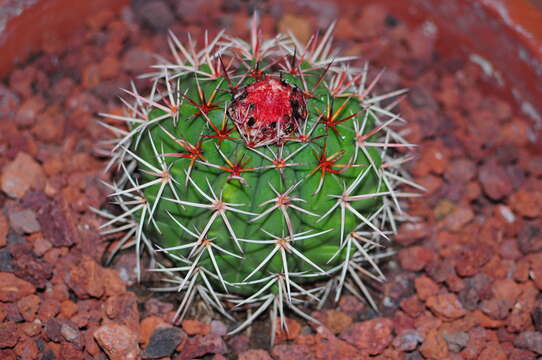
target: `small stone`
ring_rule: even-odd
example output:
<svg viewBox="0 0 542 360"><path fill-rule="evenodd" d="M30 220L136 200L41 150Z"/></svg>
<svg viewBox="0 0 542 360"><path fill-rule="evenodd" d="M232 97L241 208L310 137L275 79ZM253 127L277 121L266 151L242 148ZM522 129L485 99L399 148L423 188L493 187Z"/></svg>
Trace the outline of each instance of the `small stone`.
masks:
<svg viewBox="0 0 542 360"><path fill-rule="evenodd" d="M393 347L399 350L404 351L412 351L416 349L419 343L423 342L423 336L415 330L411 329L403 330L399 335L395 337L392 343Z"/></svg>
<svg viewBox="0 0 542 360"><path fill-rule="evenodd" d="M250 338L246 335L242 334L235 336L228 340L228 344L230 348L235 354L239 354L249 349Z"/></svg>
<svg viewBox="0 0 542 360"><path fill-rule="evenodd" d="M40 321L36 319L32 322L26 322L20 325L20 327L23 333L30 337L38 335L41 331L42 329L42 325Z"/></svg>
<svg viewBox="0 0 542 360"><path fill-rule="evenodd" d="M60 331L61 334L67 341L72 342L76 341L80 336L80 331L69 324L65 323L64 322L61 326Z"/></svg>
<svg viewBox="0 0 542 360"><path fill-rule="evenodd" d="M125 292L109 297L106 301L103 307L107 316L118 323L126 326L135 331L137 331L139 324L139 313L136 295L132 292Z"/></svg>
<svg viewBox="0 0 542 360"><path fill-rule="evenodd" d="M12 210L8 211L9 220L12 228L15 231L22 234L30 234L35 233L40 231L41 229L39 222L37 221L36 214L33 210L27 209L20 210Z"/></svg>
<svg viewBox="0 0 542 360"><path fill-rule="evenodd" d="M31 156L23 152L19 152L14 160L6 165L2 171L1 184L2 190L10 197L19 199L23 197L28 190L32 188L38 190L44 189L45 181L45 176L41 167Z"/></svg>
<svg viewBox="0 0 542 360"><path fill-rule="evenodd" d="M33 252L39 257L43 256L46 252L52 248L52 244L48 241L42 236L41 235L36 237L32 245L33 245Z"/></svg>
<svg viewBox="0 0 542 360"><path fill-rule="evenodd" d="M205 335L209 334L211 329L210 325L197 320L184 320L181 325L182 325L184 331L189 335Z"/></svg>
<svg viewBox="0 0 542 360"><path fill-rule="evenodd" d="M495 161L490 161L479 168L478 180L479 180L485 193L493 200L498 200L506 196L512 192L513 188L510 177L503 167L499 166Z"/></svg>
<svg viewBox="0 0 542 360"><path fill-rule="evenodd" d="M76 293L78 297L83 298L93 297L100 298L104 293L104 280L101 267L92 259L88 257L84 257L79 264L74 264L66 280L66 284Z"/></svg>
<svg viewBox="0 0 542 360"><path fill-rule="evenodd" d="M413 246L403 249L399 253L399 260L402 268L408 271L420 271L432 261L434 257L433 253L430 249L420 246Z"/></svg>
<svg viewBox="0 0 542 360"><path fill-rule="evenodd" d="M473 179L476 175L477 168L475 162L469 159L465 158L459 158L452 161L446 169L444 175L445 179L450 183L466 183Z"/></svg>
<svg viewBox="0 0 542 360"><path fill-rule="evenodd" d="M448 349L452 352L459 352L466 347L469 341L469 334L464 331L459 331L451 333L444 332L442 335L446 341L448 345Z"/></svg>
<svg viewBox="0 0 542 360"><path fill-rule="evenodd" d="M109 268L103 268L102 271L102 275L104 279L105 293L106 296L112 296L117 294L121 294L126 292L126 285L120 276L117 271Z"/></svg>
<svg viewBox="0 0 542 360"><path fill-rule="evenodd" d="M124 55L122 62L123 69L130 72L137 73L145 71L148 71L150 66L154 64L154 59L152 53L145 50L135 47L128 50Z"/></svg>
<svg viewBox="0 0 542 360"><path fill-rule="evenodd" d="M352 318L345 313L334 309L325 310L317 311L312 314L313 317L323 323L330 332L334 334L339 334L346 330L352 323Z"/></svg>
<svg viewBox="0 0 542 360"><path fill-rule="evenodd" d="M301 328L301 324L297 320L289 318L285 318L286 328L282 328L280 319L276 318L275 337L275 343L278 344L288 340L293 340L300 334Z"/></svg>
<svg viewBox="0 0 542 360"><path fill-rule="evenodd" d="M221 321L217 320L214 320L210 322L211 329L210 333L213 334L220 336L224 336L228 333L226 325Z"/></svg>
<svg viewBox="0 0 542 360"><path fill-rule="evenodd" d="M44 329L45 333L46 334L48 339L57 343L61 342L63 339L63 337L61 333L61 325L62 325L57 319L53 318L48 318L50 319L46 320Z"/></svg>
<svg viewBox="0 0 542 360"><path fill-rule="evenodd" d="M225 353L227 349L226 345L221 337L213 334L211 334L204 336L200 335L190 338L186 341L180 344L182 345L185 344L181 349L177 348L177 349L181 354L174 359L178 360L187 360L197 358L207 354L215 354L219 353L221 354Z"/></svg>
<svg viewBox="0 0 542 360"><path fill-rule="evenodd" d="M143 5L136 7L136 13L142 18L145 23L155 30L164 30L170 27L174 23L175 19L173 15L173 11L169 7L165 1L154 0L152 1L148 1L142 2Z"/></svg>
<svg viewBox="0 0 542 360"><path fill-rule="evenodd" d="M4 118L3 119L14 116L19 106L20 100L16 93L10 89L0 84L0 118Z"/></svg>
<svg viewBox="0 0 542 360"><path fill-rule="evenodd" d="M525 189L520 189L520 190L511 195L508 202L514 211L520 215L529 218L534 218L542 216L542 191L528 191Z"/></svg>
<svg viewBox="0 0 542 360"><path fill-rule="evenodd" d="M0 348L10 348L16 345L18 341L17 330L17 325L13 322L4 322L0 324Z"/></svg>
<svg viewBox="0 0 542 360"><path fill-rule="evenodd" d="M300 344L308 345L313 353L315 359L332 359L336 358L341 359L354 359L361 356L361 354L366 355L366 352L361 352L354 346L344 341L339 339L332 334L324 327L321 326L316 329L317 335L300 335L298 339L296 339L296 343L302 345Z"/></svg>
<svg viewBox="0 0 542 360"><path fill-rule="evenodd" d="M371 355L376 355L381 354L392 341L393 322L389 319L383 318L377 318L363 322L355 323L340 336L346 341L354 345L361 350L366 350Z"/></svg>
<svg viewBox="0 0 542 360"><path fill-rule="evenodd" d="M395 235L395 240L400 244L404 246L408 246L426 237L430 234L430 228L425 224L421 222L415 223L404 223L400 226L396 236Z"/></svg>
<svg viewBox="0 0 542 360"><path fill-rule="evenodd" d="M12 273L0 272L0 301L7 302L11 302L16 301L35 292L35 287L30 283L24 280L18 278L14 275Z"/></svg>
<svg viewBox="0 0 542 360"><path fill-rule="evenodd" d="M106 353L111 360L137 360L140 352L138 345L136 334L127 327L113 323L101 326L94 331L94 337L100 346Z"/></svg>
<svg viewBox="0 0 542 360"><path fill-rule="evenodd" d="M32 126L35 122L40 112L45 106L45 101L40 97L36 96L30 98L22 103L17 112L16 117L16 122L19 127L28 127Z"/></svg>
<svg viewBox="0 0 542 360"><path fill-rule="evenodd" d="M520 251L524 254L529 254L538 252L542 250L542 224L535 221L526 223L518 236L518 243Z"/></svg>
<svg viewBox="0 0 542 360"><path fill-rule="evenodd" d="M40 115L40 120L36 122L32 129L33 135L38 139L44 142L60 143L62 141L64 133L66 120L64 110L57 105L49 105Z"/></svg>
<svg viewBox="0 0 542 360"><path fill-rule="evenodd" d="M278 345L274 346L271 353L273 358L276 360L308 360L314 358L310 350L309 346L305 345L299 345L294 344L290 345Z"/></svg>
<svg viewBox="0 0 542 360"><path fill-rule="evenodd" d="M428 298L437 294L439 290L439 287L437 283L426 275L422 275L415 279L415 286L418 297L423 301L426 301Z"/></svg>
<svg viewBox="0 0 542 360"><path fill-rule="evenodd" d="M18 344L15 346L14 351L17 355L18 359L31 360L38 359L40 352L35 340L28 337L22 337Z"/></svg>
<svg viewBox="0 0 542 360"><path fill-rule="evenodd" d="M451 231L456 232L461 230L466 225L474 218L474 214L470 207L458 207L453 210L453 212L445 217L444 222L445 227Z"/></svg>
<svg viewBox="0 0 542 360"><path fill-rule="evenodd" d="M426 305L430 308L433 313L445 320L452 320L457 319L464 316L466 312L462 305L454 294L449 293L447 294L436 295L427 299Z"/></svg>
<svg viewBox="0 0 542 360"><path fill-rule="evenodd" d="M33 321L37 312L39 308L40 302L40 298L35 294L24 297L17 302L17 307L20 313L25 321L29 322Z"/></svg>
<svg viewBox="0 0 542 360"><path fill-rule="evenodd" d="M504 349L499 344L493 343L489 343L481 352L479 355L477 360L505 360L509 359L504 351Z"/></svg>
<svg viewBox="0 0 542 360"><path fill-rule="evenodd" d="M151 336L157 328L171 327L171 325L167 324L163 319L157 316L149 316L142 320L139 326L139 334L138 336L139 342L144 349L146 347L149 341Z"/></svg>
<svg viewBox="0 0 542 360"><path fill-rule="evenodd" d="M518 335L514 341L514 345L520 348L529 350L538 354L542 356L542 333L534 331L524 331Z"/></svg>
<svg viewBox="0 0 542 360"><path fill-rule="evenodd" d="M364 303L354 296L350 295L344 295L340 298L339 303L339 308L346 313L352 317L356 317L358 313L362 311L365 307Z"/></svg>
<svg viewBox="0 0 542 360"><path fill-rule="evenodd" d="M436 360L446 359L449 353L447 344L443 337L439 334L437 330L430 330L426 336L424 341L422 345L419 350L422 355L427 359Z"/></svg>
<svg viewBox="0 0 542 360"><path fill-rule="evenodd" d="M400 308L408 315L414 318L418 317L421 313L422 314L425 309L424 305L423 304L419 299L417 296L413 295L413 296L401 300L400 304Z"/></svg>
<svg viewBox="0 0 542 360"><path fill-rule="evenodd" d="M148 345L142 353L142 359L156 359L172 355L176 348L187 336L181 329L172 327L170 328L160 328L155 330L151 337Z"/></svg>
<svg viewBox="0 0 542 360"><path fill-rule="evenodd" d="M253 349L244 352L239 355L238 359L241 360L273 360L267 351L259 349Z"/></svg>

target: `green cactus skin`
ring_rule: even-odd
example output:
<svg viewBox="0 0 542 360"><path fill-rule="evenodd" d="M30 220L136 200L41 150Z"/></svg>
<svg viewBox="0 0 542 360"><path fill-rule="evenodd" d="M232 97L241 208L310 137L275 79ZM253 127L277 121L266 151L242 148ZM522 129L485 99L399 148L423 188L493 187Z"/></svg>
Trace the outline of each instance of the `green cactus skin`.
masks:
<svg viewBox="0 0 542 360"><path fill-rule="evenodd" d="M331 279L338 297L350 274L365 296L370 295L357 273L381 281L385 278L376 265L381 241L387 237L386 223L395 226L394 210L398 210L398 198L415 195L395 191L397 184L404 182L416 187L400 167L403 159L394 160L388 152L391 147L409 147L389 126L401 118L378 106L379 102L402 92L373 98L370 93L376 81L366 84L367 69L355 70L345 65L349 58L329 58L331 28L318 43L315 37L302 47L294 38L282 36L262 43L253 21L252 44L220 35L200 53L171 38L175 61L158 67L152 94L146 98L134 91L127 92L136 99L129 116L105 115L127 122L130 130L115 130L119 137L112 152L113 162L119 164L124 174L112 187L116 198L126 212L104 225L116 223L136 236L138 251L143 243L152 254L162 253L175 264L173 269L158 265L156 270L168 273L177 279L177 288L187 293L181 305L184 312L195 290L214 307L226 315L222 302L229 300L237 306L262 304L257 313L273 304L272 311L282 313L282 302L296 311L301 298L320 298L326 291L325 286L304 290L310 283ZM282 134L254 141L228 110L251 83L278 80L285 87L303 93L307 115L291 134Z"/></svg>

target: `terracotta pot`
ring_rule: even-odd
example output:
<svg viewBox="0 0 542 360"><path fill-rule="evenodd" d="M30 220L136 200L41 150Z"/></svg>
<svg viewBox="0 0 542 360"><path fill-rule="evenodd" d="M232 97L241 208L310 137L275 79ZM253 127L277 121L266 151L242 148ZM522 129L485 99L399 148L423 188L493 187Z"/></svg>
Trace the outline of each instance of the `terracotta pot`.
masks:
<svg viewBox="0 0 542 360"><path fill-rule="evenodd" d="M405 22L421 23L429 20L435 24L439 33L437 47L444 56L467 51L472 58L480 63L486 71L502 80L500 85L507 94L516 98L517 103L526 114L533 119L537 128L542 128L542 84L542 10L542 0L378 0L388 4L390 9ZM9 0L0 2L0 76L6 75L16 63L23 62L28 55L62 43L62 40L81 27L85 19L98 10L108 8L115 12L127 4L129 0L103 0L83 1L61 0ZM364 3L370 1L350 0L349 2Z"/></svg>

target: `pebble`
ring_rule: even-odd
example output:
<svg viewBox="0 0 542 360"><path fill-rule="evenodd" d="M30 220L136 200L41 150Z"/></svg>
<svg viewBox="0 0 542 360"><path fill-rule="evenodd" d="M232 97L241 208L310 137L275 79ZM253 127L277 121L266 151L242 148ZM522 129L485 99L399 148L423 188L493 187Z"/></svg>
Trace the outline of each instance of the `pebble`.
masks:
<svg viewBox="0 0 542 360"><path fill-rule="evenodd" d="M0 348L9 348L13 347L17 344L18 340L17 331L17 325L13 322L4 322L0 324Z"/></svg>
<svg viewBox="0 0 542 360"><path fill-rule="evenodd" d="M489 343L481 352L479 355L478 360L505 360L509 359L501 346L498 344L493 343Z"/></svg>
<svg viewBox="0 0 542 360"><path fill-rule="evenodd" d="M422 355L427 359L436 360L446 359L449 355L448 346L445 340L437 330L430 330L426 336L419 350Z"/></svg>
<svg viewBox="0 0 542 360"><path fill-rule="evenodd" d="M167 324L163 319L157 316L148 316L141 321L139 325L139 334L138 336L139 342L144 349L146 347L149 341L151 336L156 329L160 328L171 327L171 325Z"/></svg>
<svg viewBox="0 0 542 360"><path fill-rule="evenodd" d="M177 351L179 351L179 355L174 360L187 360L195 358L200 357L207 354L222 354L226 352L227 348L225 343L223 339L219 336L213 334L209 334L205 336L197 335L188 339L188 341L184 342L182 348L177 347Z"/></svg>
<svg viewBox="0 0 542 360"><path fill-rule="evenodd" d="M136 13L142 18L145 23L155 30L159 31L168 29L174 22L175 20L172 13L172 9L170 9L166 2L161 0L154 0L150 1L144 1L139 3L143 4L135 7Z"/></svg>
<svg viewBox="0 0 542 360"><path fill-rule="evenodd" d="M299 335L301 330L301 324L297 320L289 318L285 318L286 328L282 327L280 319L276 318L275 337L275 344L279 344L288 340L292 340L296 339Z"/></svg>
<svg viewBox="0 0 542 360"><path fill-rule="evenodd" d="M0 272L0 301L7 302L13 302L18 300L35 292L35 287L30 283L17 277L13 273Z"/></svg>
<svg viewBox="0 0 542 360"><path fill-rule="evenodd" d="M20 100L16 93L2 85L0 85L0 118L9 118L14 116L19 106Z"/></svg>
<svg viewBox="0 0 542 360"><path fill-rule="evenodd" d="M515 212L524 217L529 218L534 218L542 216L542 191L528 191L525 189L521 189L511 195L508 202L510 206Z"/></svg>
<svg viewBox="0 0 542 360"><path fill-rule="evenodd" d="M88 257L84 257L79 264L73 264L73 265L66 279L67 285L76 293L78 297L83 298L93 297L98 298L104 294L104 280L101 267L92 259Z"/></svg>
<svg viewBox="0 0 542 360"><path fill-rule="evenodd" d="M5 166L2 172L1 183L1 189L10 197L18 199L22 198L31 188L38 190L43 189L45 182L45 176L41 167L31 156L26 153L20 152L13 161Z"/></svg>
<svg viewBox="0 0 542 360"><path fill-rule="evenodd" d="M140 352L137 341L137 336L132 330L125 326L113 323L103 325L95 330L93 335L100 346L106 353L110 360L134 360L138 359Z"/></svg>
<svg viewBox="0 0 542 360"><path fill-rule="evenodd" d="M171 327L169 328L159 328L154 331L147 346L143 351L141 355L143 359L156 359L172 355L177 347L187 336L185 332L178 328Z"/></svg>
<svg viewBox="0 0 542 360"><path fill-rule="evenodd" d="M19 359L27 359L31 360L34 359L38 359L40 352L35 340L28 337L23 337L19 342L14 349L15 354L17 355Z"/></svg>
<svg viewBox="0 0 542 360"><path fill-rule="evenodd" d="M326 326L329 331L334 334L339 334L346 330L352 323L352 318L344 312L333 309L327 309L329 310L324 310L313 312L312 316Z"/></svg>
<svg viewBox="0 0 542 360"><path fill-rule="evenodd" d="M415 286L418 297L423 301L425 301L432 296L436 295L439 291L439 287L437 283L426 275L421 275L415 279Z"/></svg>
<svg viewBox="0 0 542 360"><path fill-rule="evenodd" d="M434 256L433 252L429 249L421 246L413 246L403 249L401 249L398 255L401 266L404 270L417 272L422 270L433 260Z"/></svg>
<svg viewBox="0 0 542 360"><path fill-rule="evenodd" d="M542 224L536 221L525 223L518 235L518 243L520 251L524 254L528 254L535 253L542 251Z"/></svg>
<svg viewBox="0 0 542 360"><path fill-rule="evenodd" d="M503 167L498 165L495 161L490 161L479 168L478 179L482 186L483 191L493 200L499 200L508 195L513 191L512 183L510 177Z"/></svg>
<svg viewBox="0 0 542 360"><path fill-rule="evenodd" d="M17 301L17 307L21 315L25 321L29 322L33 321L39 308L40 302L41 302L40 298L36 295L33 294L28 296L24 297Z"/></svg>
<svg viewBox="0 0 542 360"><path fill-rule="evenodd" d="M183 320L181 324L184 331L189 335L205 335L209 334L211 330L211 326L209 324L196 320Z"/></svg>
<svg viewBox="0 0 542 360"><path fill-rule="evenodd" d="M273 360L267 351L259 349L255 349L251 350L248 350L240 354L238 358L240 360Z"/></svg>
<svg viewBox="0 0 542 360"><path fill-rule="evenodd" d="M419 346L417 345L423 341L423 336L415 330L411 329L407 329L402 331L394 338L392 343L393 347L399 350L409 352L414 350Z"/></svg>
<svg viewBox="0 0 542 360"><path fill-rule="evenodd" d="M34 124L36 120L38 115L45 106L45 101L41 97L35 96L24 101L19 108L16 115L16 122L19 127L30 127Z"/></svg>
<svg viewBox="0 0 542 360"><path fill-rule="evenodd" d="M448 349L452 352L456 353L460 351L467 346L469 340L469 336L467 332L463 331L460 331L452 333L443 332L442 335L448 345Z"/></svg>
<svg viewBox="0 0 542 360"><path fill-rule="evenodd" d="M381 354L392 341L393 338L392 333L394 324L390 319L382 318L376 318L368 321L355 323L344 332L341 334L341 338L357 347L361 350L365 350L371 355L376 355Z"/></svg>
<svg viewBox="0 0 542 360"><path fill-rule="evenodd" d="M427 299L426 304L430 309L434 313L441 318L445 320L453 320L461 317L465 315L466 311L462 305L454 294L448 293L449 294L444 294L432 296Z"/></svg>
<svg viewBox="0 0 542 360"><path fill-rule="evenodd" d="M132 292L124 292L109 297L103 306L105 313L109 319L113 320L117 323L125 325L134 331L137 331L139 326L139 313L136 295Z"/></svg>
<svg viewBox="0 0 542 360"><path fill-rule="evenodd" d="M150 66L154 64L155 61L153 57L152 53L145 50L134 47L129 50L125 53L121 63L124 70L135 73L141 73L149 70Z"/></svg>
<svg viewBox="0 0 542 360"><path fill-rule="evenodd" d="M517 336L514 341L514 345L520 348L526 349L530 351L534 352L542 356L542 333L537 331L524 331Z"/></svg>
<svg viewBox="0 0 542 360"><path fill-rule="evenodd" d="M37 219L36 214L33 210L29 209L22 209L20 210L12 210L8 212L9 222L14 231L23 234L30 234L38 232L42 229Z"/></svg>
<svg viewBox="0 0 542 360"><path fill-rule="evenodd" d="M277 345L273 347L271 354L274 360L306 360L313 359L313 356L308 345L298 345L294 344L292 345Z"/></svg>
<svg viewBox="0 0 542 360"><path fill-rule="evenodd" d="M470 207L456 207L452 212L445 217L444 221L444 225L449 231L456 232L462 230L474 217L474 213Z"/></svg>

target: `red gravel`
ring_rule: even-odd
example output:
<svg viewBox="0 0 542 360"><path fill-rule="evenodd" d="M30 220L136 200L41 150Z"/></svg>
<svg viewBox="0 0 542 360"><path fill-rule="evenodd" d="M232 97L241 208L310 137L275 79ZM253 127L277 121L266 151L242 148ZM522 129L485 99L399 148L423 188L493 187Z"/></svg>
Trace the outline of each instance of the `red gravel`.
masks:
<svg viewBox="0 0 542 360"><path fill-rule="evenodd" d="M133 252L118 255L110 269L103 266L103 260L119 238L105 239L97 235L97 228L103 221L88 209L107 206L101 180L109 177L102 172L106 160L96 152L96 144L109 136L98 124L97 112L121 112L118 87L127 87L130 80L154 62L153 53L167 54L166 27L179 34L189 31L201 41L205 27L214 35L222 25L239 36L248 36L248 10L242 1L183 1L137 1L118 18L105 11L89 18L84 32L77 33L62 52L40 53L0 83L0 118L0 167L0 359L117 359L156 358L181 360L204 356L209 359L366 359L370 356L379 359L535 359L542 354L542 162L541 133L534 130L531 121L513 105L489 90L494 83L477 65L469 61L467 55L444 59L435 51L435 37L427 23L410 27L379 5L340 9L331 2L316 6L260 4L264 34L291 28L299 38L307 38L313 29L327 26L329 19L340 15L336 33L337 43L349 56L362 54L373 63L373 71L387 67L378 91L409 87L410 91L399 112L409 121L407 139L420 145L418 158L408 165L415 181L428 188L425 197L408 199L408 212L421 221L402 224L397 239L398 255L388 263L388 282L375 293L381 312L380 316L351 295L343 296L337 308L312 312L324 327L295 318L288 320L290 332L277 332L277 345L267 349L269 324L263 319L255 323L251 331L228 339L225 324L196 304L181 326L170 323L175 309L171 298L154 295L135 285ZM142 92L148 83L135 79Z"/></svg>

